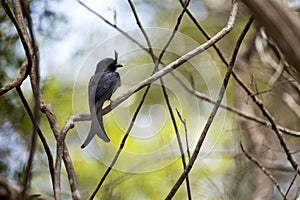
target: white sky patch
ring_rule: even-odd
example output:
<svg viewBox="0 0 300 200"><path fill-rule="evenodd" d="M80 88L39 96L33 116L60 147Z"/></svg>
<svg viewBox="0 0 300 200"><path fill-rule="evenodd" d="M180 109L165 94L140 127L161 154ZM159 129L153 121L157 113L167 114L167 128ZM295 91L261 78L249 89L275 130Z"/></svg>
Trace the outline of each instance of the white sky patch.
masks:
<svg viewBox="0 0 300 200"><path fill-rule="evenodd" d="M89 52L91 50L96 46L119 33L113 28L108 25L102 20L82 6L75 0L67 0L60 2L54 2L51 6L58 12L64 13L67 19L66 27L60 26L54 30L57 31L63 36L61 40L55 40L47 38L40 38L41 41L39 45L40 47L41 63L40 61L42 79L43 78L54 76L66 80L72 80L75 78L77 70ZM117 25L124 30L132 30L138 28L130 8L127 2L117 0L101 1L88 0L83 2L88 6L114 24L114 12L116 11ZM145 16L141 16L144 26L149 26L152 19L152 14L148 12ZM141 12L140 14L145 14L145 12ZM145 9L144 5L141 9Z"/></svg>

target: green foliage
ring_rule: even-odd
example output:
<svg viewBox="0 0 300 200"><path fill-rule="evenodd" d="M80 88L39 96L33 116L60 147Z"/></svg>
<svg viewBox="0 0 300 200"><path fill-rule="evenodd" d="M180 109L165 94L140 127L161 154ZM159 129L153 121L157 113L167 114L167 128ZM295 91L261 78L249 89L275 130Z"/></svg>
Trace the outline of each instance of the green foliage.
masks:
<svg viewBox="0 0 300 200"><path fill-rule="evenodd" d="M63 82L63 80L59 80L54 77L45 80L42 85L43 97L44 98L46 103L50 102L52 106L56 115L58 121L60 125L63 125L64 123L71 114L72 116L72 83L70 82Z"/></svg>

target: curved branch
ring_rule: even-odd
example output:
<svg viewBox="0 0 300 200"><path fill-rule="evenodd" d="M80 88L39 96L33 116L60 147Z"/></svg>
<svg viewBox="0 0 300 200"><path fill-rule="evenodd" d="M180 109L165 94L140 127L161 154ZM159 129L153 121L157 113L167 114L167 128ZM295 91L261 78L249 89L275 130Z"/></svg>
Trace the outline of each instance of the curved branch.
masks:
<svg viewBox="0 0 300 200"><path fill-rule="evenodd" d="M28 74L27 75L28 65L28 60L26 57L21 66L21 68L19 74L15 79L6 85L1 88L0 89L0 96L4 94L14 88L18 86L27 78Z"/></svg>

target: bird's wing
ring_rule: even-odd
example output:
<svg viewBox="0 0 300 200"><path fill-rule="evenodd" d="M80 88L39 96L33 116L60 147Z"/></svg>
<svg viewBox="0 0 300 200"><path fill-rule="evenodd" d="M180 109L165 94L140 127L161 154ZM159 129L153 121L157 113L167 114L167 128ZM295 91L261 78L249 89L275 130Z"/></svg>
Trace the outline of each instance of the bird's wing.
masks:
<svg viewBox="0 0 300 200"><path fill-rule="evenodd" d="M108 73L103 73L99 79L96 90L95 99L96 103L98 101L103 101L104 104L104 101L110 99L111 96L117 88L118 87L120 86L120 77L118 73L116 72L110 72Z"/></svg>
<svg viewBox="0 0 300 200"><path fill-rule="evenodd" d="M97 86L98 81L99 77L98 77L94 75L90 78L90 79L88 87L88 92L89 106L91 114L92 114L93 110L95 113L95 98Z"/></svg>

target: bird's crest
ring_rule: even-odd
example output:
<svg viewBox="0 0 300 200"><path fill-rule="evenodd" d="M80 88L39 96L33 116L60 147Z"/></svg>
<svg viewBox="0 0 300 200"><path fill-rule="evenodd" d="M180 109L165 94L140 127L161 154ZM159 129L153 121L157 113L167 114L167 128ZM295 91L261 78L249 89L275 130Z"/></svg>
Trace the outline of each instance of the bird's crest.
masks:
<svg viewBox="0 0 300 200"><path fill-rule="evenodd" d="M115 58L115 62L117 63L118 58L118 54L116 50L114 50Z"/></svg>

